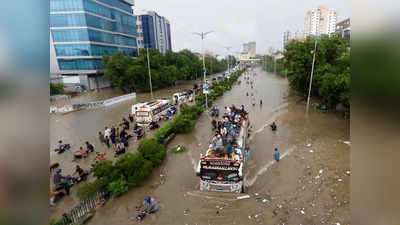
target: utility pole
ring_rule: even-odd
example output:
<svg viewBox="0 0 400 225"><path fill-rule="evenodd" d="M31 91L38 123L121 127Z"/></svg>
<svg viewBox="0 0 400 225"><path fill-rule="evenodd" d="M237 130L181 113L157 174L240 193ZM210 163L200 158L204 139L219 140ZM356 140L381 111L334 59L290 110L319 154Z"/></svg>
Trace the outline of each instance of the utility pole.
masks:
<svg viewBox="0 0 400 225"><path fill-rule="evenodd" d="M310 98L312 84L313 74L314 66L315 62L315 58L317 46L317 37L315 37L315 43L314 47L313 56L312 66L310 80L308 95L307 102L306 110L307 114L308 114Z"/></svg>
<svg viewBox="0 0 400 225"><path fill-rule="evenodd" d="M149 81L151 96L152 101L153 99L152 85L151 72L150 65L149 54L148 47L147 50L147 57L148 65Z"/></svg>
<svg viewBox="0 0 400 225"><path fill-rule="evenodd" d="M203 42L204 38L207 34L214 32L212 31L207 31L209 32L194 33L192 33L200 36L202 41L201 42L202 47L203 63L203 69L204 81L204 85L206 85L206 74L205 61L205 57L204 46ZM208 113L208 95L206 92L205 96L206 94L206 113Z"/></svg>
<svg viewBox="0 0 400 225"><path fill-rule="evenodd" d="M229 53L230 53L231 46L228 46L224 48L227 50L228 54L228 73L230 73L230 57Z"/></svg>

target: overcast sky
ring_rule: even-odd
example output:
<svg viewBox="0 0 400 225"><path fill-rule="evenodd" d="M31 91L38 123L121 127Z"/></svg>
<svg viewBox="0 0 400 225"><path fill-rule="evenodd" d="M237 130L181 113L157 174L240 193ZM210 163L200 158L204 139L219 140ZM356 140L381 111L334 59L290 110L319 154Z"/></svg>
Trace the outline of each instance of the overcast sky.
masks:
<svg viewBox="0 0 400 225"><path fill-rule="evenodd" d="M348 0L336 0L332 1L324 0L246 0L242 1L223 0L136 0L135 3L137 8L156 11L159 15L164 16L170 21L171 25L172 47L174 52L184 49L188 49L200 52L201 48L201 42L200 37L192 34L194 32L205 32L213 30L214 32L206 36L204 48L220 55L226 55L225 46L232 46L231 54L242 51L242 44L249 41L256 41L258 54L265 54L269 47L282 49L282 44L283 32L287 30L296 31L300 31L304 30L304 19L307 11L317 7L322 4L326 4L329 8L338 10L338 22L350 16L350 4Z"/></svg>

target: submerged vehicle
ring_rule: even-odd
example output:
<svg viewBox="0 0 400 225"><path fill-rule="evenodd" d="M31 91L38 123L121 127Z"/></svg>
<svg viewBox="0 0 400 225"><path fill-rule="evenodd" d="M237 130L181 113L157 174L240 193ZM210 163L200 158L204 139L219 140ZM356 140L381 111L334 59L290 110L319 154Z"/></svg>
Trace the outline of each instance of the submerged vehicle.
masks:
<svg viewBox="0 0 400 225"><path fill-rule="evenodd" d="M169 109L170 109L172 105L171 106L170 100L166 99L160 99L153 101L149 102L139 103L132 106L132 114L135 116L136 122L139 126L146 125L147 125L154 121L155 122L159 121L163 116L162 115L166 114Z"/></svg>
<svg viewBox="0 0 400 225"><path fill-rule="evenodd" d="M247 164L248 152L246 148L246 143L248 136L248 129L249 125L247 116L244 116L238 124L241 125L235 127L236 132L238 135L232 140L232 152L227 155L227 146L224 146L223 154L219 154L216 148L213 148L211 143L205 155L201 154L197 168L196 175L200 177L200 190L205 191L228 192L242 193L245 192L244 182L245 166Z"/></svg>

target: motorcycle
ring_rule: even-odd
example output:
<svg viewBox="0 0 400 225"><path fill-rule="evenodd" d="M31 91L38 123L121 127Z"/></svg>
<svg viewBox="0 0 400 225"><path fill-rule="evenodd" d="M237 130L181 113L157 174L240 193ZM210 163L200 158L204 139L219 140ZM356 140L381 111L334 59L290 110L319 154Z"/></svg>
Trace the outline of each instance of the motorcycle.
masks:
<svg viewBox="0 0 400 225"><path fill-rule="evenodd" d="M156 122L152 122L149 124L149 129L151 130L160 128L159 127L159 126Z"/></svg>

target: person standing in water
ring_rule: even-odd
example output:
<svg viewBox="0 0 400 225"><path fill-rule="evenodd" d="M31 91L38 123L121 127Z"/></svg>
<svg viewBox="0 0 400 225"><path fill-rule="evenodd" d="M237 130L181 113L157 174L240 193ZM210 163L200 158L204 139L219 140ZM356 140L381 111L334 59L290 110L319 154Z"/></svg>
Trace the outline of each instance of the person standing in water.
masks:
<svg viewBox="0 0 400 225"><path fill-rule="evenodd" d="M279 162L280 158L280 154L277 148L275 148L274 159L275 157L276 162Z"/></svg>

